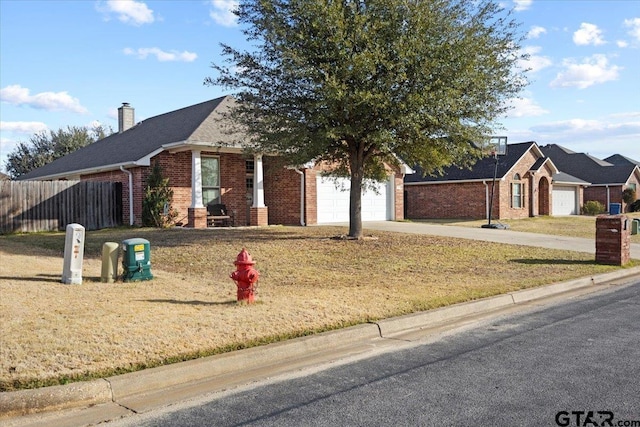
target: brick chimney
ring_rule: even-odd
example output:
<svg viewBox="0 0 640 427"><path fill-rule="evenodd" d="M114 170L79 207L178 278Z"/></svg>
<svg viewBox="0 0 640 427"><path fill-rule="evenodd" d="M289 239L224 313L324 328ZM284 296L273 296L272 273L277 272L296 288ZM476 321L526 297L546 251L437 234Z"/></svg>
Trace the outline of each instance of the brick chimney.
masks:
<svg viewBox="0 0 640 427"><path fill-rule="evenodd" d="M118 108L118 128L119 134L134 126L135 125L134 116L134 108L129 105L131 104L124 102L121 107Z"/></svg>

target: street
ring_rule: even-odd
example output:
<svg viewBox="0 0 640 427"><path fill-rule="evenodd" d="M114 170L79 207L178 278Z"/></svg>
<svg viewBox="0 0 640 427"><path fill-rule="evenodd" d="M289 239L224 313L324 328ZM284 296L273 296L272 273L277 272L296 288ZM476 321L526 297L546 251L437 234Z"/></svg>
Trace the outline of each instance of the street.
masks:
<svg viewBox="0 0 640 427"><path fill-rule="evenodd" d="M428 343L315 373L301 378L294 378L232 393L218 394L110 423L115 426L230 426L239 425L274 426L381 426L397 425L416 426L640 426L640 281L613 291L588 295L522 314L504 315L479 324L474 328Z"/></svg>

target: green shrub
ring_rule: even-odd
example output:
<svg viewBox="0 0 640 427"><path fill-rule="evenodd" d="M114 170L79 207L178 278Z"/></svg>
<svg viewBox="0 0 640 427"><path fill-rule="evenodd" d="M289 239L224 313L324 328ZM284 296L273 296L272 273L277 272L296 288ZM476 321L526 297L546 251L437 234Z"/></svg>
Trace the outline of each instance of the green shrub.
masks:
<svg viewBox="0 0 640 427"><path fill-rule="evenodd" d="M582 214L587 215L596 215L601 214L605 212L605 208L603 204L597 201L586 201L582 208Z"/></svg>
<svg viewBox="0 0 640 427"><path fill-rule="evenodd" d="M163 177L162 170L157 161L152 167L151 172L146 182L145 195L143 201L143 210L142 215L143 225L162 228L172 226L178 214L171 206L173 195L173 191L169 185L169 179Z"/></svg>
<svg viewBox="0 0 640 427"><path fill-rule="evenodd" d="M630 204L634 202L636 199L636 193L635 189L629 187L622 191L622 199L626 204Z"/></svg>
<svg viewBox="0 0 640 427"><path fill-rule="evenodd" d="M629 205L629 211L632 212L640 212L640 199L637 200Z"/></svg>

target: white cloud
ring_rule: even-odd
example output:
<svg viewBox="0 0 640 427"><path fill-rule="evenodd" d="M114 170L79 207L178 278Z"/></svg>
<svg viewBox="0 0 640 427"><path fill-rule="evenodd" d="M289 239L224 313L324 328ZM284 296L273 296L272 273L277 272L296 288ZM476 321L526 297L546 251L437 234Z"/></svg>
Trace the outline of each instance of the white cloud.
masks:
<svg viewBox="0 0 640 427"><path fill-rule="evenodd" d="M529 8L533 2L533 0L513 0L515 5L515 6L514 10L519 11L523 11L529 9Z"/></svg>
<svg viewBox="0 0 640 427"><path fill-rule="evenodd" d="M618 40L616 43L617 46L621 48L625 48L629 46L629 43L626 41L622 40Z"/></svg>
<svg viewBox="0 0 640 427"><path fill-rule="evenodd" d="M527 38L529 39L533 39L538 38L543 34L547 33L547 32L546 28L539 26L533 26L529 31L527 34Z"/></svg>
<svg viewBox="0 0 640 427"><path fill-rule="evenodd" d="M591 120L577 118L569 120L544 123L529 128L526 132L529 139L535 139L542 145L553 143L562 145L576 152L588 153L602 159L614 153L619 153L640 160L640 152L637 145L637 141L640 136L640 121L624 115L617 117L612 115L601 119ZM523 130L518 133L524 135Z"/></svg>
<svg viewBox="0 0 640 427"><path fill-rule="evenodd" d="M602 32L597 25L588 23L582 23L579 30L575 31L573 35L573 40L575 44L580 45L601 45L606 43L602 37Z"/></svg>
<svg viewBox="0 0 640 427"><path fill-rule="evenodd" d="M507 115L511 118L531 117L543 115L549 113L549 111L544 109L536 103L533 99L529 98L514 98L509 100L509 104L511 108Z"/></svg>
<svg viewBox="0 0 640 427"><path fill-rule="evenodd" d="M541 47L537 46L528 46L522 49L522 53L529 55L529 59L525 61L519 61L518 66L522 69L528 69L532 74L552 65L552 60L545 56L537 55L541 50Z"/></svg>
<svg viewBox="0 0 640 427"><path fill-rule="evenodd" d="M48 128L46 124L42 122L26 122L22 121L14 122L10 122L0 121L0 131L3 131L11 133L18 134L32 135L39 132L46 131Z"/></svg>
<svg viewBox="0 0 640 427"><path fill-rule="evenodd" d="M124 23L138 26L152 23L155 19L153 14L153 10L149 9L145 3L133 0L107 0L104 6L99 2L96 8L107 16L113 13L117 14L118 20Z"/></svg>
<svg viewBox="0 0 640 427"><path fill-rule="evenodd" d="M81 114L85 114L89 111L80 104L79 100L70 96L66 91L60 92L43 92L33 95L30 94L30 90L19 85L10 85L0 90L0 101L15 105L25 105L32 108L50 111L69 111Z"/></svg>
<svg viewBox="0 0 640 427"><path fill-rule="evenodd" d="M555 134L556 139L572 137L574 138L578 137L583 139L604 141L617 137L640 137L640 121L624 121L616 122L615 117L612 116L605 120L598 120L574 119L545 123L531 127L531 131L547 134Z"/></svg>
<svg viewBox="0 0 640 427"><path fill-rule="evenodd" d="M640 18L634 18L632 19L626 19L624 22L624 26L630 28L629 32L627 33L637 41L640 42Z"/></svg>
<svg viewBox="0 0 640 427"><path fill-rule="evenodd" d="M640 120L640 111L635 111L637 112L631 112L615 113L610 115L609 117L616 119L636 119Z"/></svg>
<svg viewBox="0 0 640 427"><path fill-rule="evenodd" d="M197 59L197 55L198 54L186 51L180 52L174 50L167 52L155 47L151 48L138 48L140 49L125 48L122 52L126 55L130 55L138 57L140 59L145 59L149 56L155 56L158 61L163 62L173 61L188 62L192 62Z"/></svg>
<svg viewBox="0 0 640 427"><path fill-rule="evenodd" d="M239 2L238 0L210 0L211 7L209 15L212 19L217 23L223 26L230 27L237 25L237 16L232 12L238 8Z"/></svg>
<svg viewBox="0 0 640 427"><path fill-rule="evenodd" d="M541 124L531 128L532 130L540 132L579 132L588 131L601 130L606 126L603 122L596 120L574 119L569 119L571 120L558 121Z"/></svg>
<svg viewBox="0 0 640 427"><path fill-rule="evenodd" d="M623 68L618 66L609 64L605 55L597 54L584 59L582 63L577 63L573 60L567 59L563 61L564 71L560 72L550 84L551 87L576 87L580 89L584 89L593 85L618 79L619 71Z"/></svg>

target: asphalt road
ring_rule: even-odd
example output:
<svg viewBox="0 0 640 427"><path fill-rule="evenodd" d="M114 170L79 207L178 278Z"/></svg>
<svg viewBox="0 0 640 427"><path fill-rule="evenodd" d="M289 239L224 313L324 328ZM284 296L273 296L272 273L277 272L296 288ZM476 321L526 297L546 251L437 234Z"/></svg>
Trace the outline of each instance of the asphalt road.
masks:
<svg viewBox="0 0 640 427"><path fill-rule="evenodd" d="M522 314L503 315L441 339L297 378L288 379L234 393L218 394L107 424L117 426L382 426L640 426L640 281L613 291L584 296Z"/></svg>

